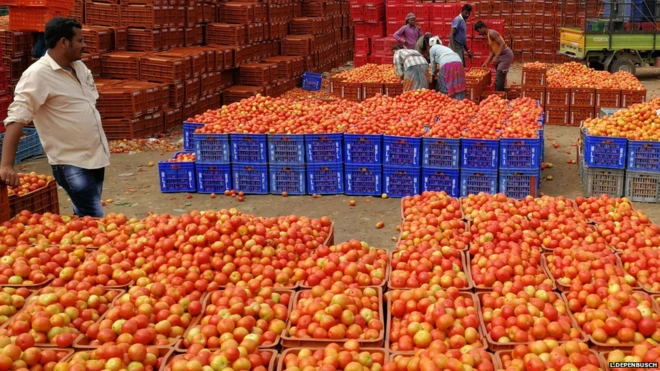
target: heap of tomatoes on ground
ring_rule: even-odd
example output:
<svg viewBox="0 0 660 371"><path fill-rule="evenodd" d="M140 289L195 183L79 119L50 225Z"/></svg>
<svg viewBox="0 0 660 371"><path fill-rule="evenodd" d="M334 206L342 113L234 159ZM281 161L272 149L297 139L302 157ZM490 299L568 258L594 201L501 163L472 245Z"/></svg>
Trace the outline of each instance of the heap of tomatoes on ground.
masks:
<svg viewBox="0 0 660 371"><path fill-rule="evenodd" d="M240 213L236 209L187 213L182 215L152 214L141 220L114 213L99 219L23 213L0 227L0 369L55 370L81 370L264 371L269 370L308 371L511 370L603 370L605 360L651 362L660 358L660 235L660 229L625 199L598 197L570 199L547 196L514 200L502 195L479 194L456 200L439 191L401 199L400 235L394 252L355 240L332 244L332 221L292 216L266 218Z"/></svg>
<svg viewBox="0 0 660 371"><path fill-rule="evenodd" d="M495 95L490 96L479 104L466 100L458 101L431 90L410 91L393 98L379 95L360 102L338 100L329 102L311 99L299 101L258 95L227 106L192 117L186 121L205 124L195 132L222 134L232 133L251 134L316 134L339 133L362 134L383 134L393 136L455 138L465 137L490 139L505 138L537 138L541 126L542 109L533 98L521 98L509 101Z"/></svg>

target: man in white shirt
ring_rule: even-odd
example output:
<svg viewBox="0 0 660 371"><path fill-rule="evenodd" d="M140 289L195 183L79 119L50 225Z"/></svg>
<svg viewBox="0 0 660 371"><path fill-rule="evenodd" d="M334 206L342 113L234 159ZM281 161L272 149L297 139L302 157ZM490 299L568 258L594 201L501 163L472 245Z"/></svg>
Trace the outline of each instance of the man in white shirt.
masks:
<svg viewBox="0 0 660 371"><path fill-rule="evenodd" d="M24 125L33 122L58 184L65 190L71 199L75 214L79 216L103 217L101 198L105 167L109 166L109 151L108 144L96 106L98 95L92 74L80 60L85 46L81 31L82 25L75 20L57 17L46 23L45 40L48 50L45 55L25 71L16 87L14 101L8 109L8 118L4 121L6 131L0 163L0 181L12 186L17 186L19 182L14 166L15 155Z"/></svg>

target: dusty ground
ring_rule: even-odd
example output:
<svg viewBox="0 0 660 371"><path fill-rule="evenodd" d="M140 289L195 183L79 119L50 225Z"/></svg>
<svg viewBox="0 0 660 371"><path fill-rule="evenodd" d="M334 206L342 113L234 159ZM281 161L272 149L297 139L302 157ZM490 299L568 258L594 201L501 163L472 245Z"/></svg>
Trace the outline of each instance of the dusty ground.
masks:
<svg viewBox="0 0 660 371"><path fill-rule="evenodd" d="M145 153L113 155L112 164L107 170L104 192L104 199L113 199L114 203L106 205L106 212L118 212L137 217L145 216L148 212L180 214L184 211L229 208L235 207L245 212L268 216L294 214L315 217L326 215L336 222L336 242L356 237L375 246L394 247L393 237L397 236L396 227L400 220L400 199L369 198L372 202L366 203L367 197L330 196L314 199L309 196L291 196L287 198L273 195L265 196L248 196L241 204L231 197L219 196L212 200L209 195L193 194L192 199L186 199L185 194L164 194L159 191L157 166L147 167L148 162L169 158L172 154L149 152ZM554 180L542 182L541 191L549 195L563 195L574 198L582 194L577 173L577 165L566 163L576 157L575 141L578 137L578 128L550 126L546 128L546 160L555 166L544 171L543 176L553 175ZM660 96L660 69L646 69L637 74L649 91L649 96ZM21 171L51 172L45 158L29 160L20 165ZM655 222L660 222L660 205L639 203L635 206L646 211ZM60 188L60 213L71 214L72 209L65 193ZM520 67L518 64L509 75L509 83L520 82ZM385 221L385 227L378 231L375 226L378 221ZM359 202L354 208L347 205L352 198ZM553 143L558 143L560 148L553 148Z"/></svg>

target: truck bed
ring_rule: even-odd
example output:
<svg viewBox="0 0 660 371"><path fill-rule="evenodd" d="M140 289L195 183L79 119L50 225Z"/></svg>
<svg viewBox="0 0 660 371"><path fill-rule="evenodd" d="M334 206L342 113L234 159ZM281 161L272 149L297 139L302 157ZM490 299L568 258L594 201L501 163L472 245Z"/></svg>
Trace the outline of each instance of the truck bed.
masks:
<svg viewBox="0 0 660 371"><path fill-rule="evenodd" d="M583 59L589 51L595 51L610 50L610 36L612 40L611 50L633 49L638 51L655 50L660 49L660 34L656 35L654 43L654 33L613 33L611 34L599 32L589 33L579 28L569 27L560 27L560 48L559 53L579 59Z"/></svg>

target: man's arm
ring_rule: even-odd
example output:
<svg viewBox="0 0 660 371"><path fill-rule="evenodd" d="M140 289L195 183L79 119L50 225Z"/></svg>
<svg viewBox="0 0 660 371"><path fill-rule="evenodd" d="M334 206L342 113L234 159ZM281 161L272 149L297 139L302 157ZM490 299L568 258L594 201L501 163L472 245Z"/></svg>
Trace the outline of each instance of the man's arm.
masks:
<svg viewBox="0 0 660 371"><path fill-rule="evenodd" d="M449 46L452 50L456 50L454 40L454 36L457 31L457 29L452 25L452 26L449 37Z"/></svg>
<svg viewBox="0 0 660 371"><path fill-rule="evenodd" d="M395 32L393 36L396 41L402 44L407 47L407 43L405 39L402 35L403 35L405 27L406 26L404 26L399 29L399 30Z"/></svg>
<svg viewBox="0 0 660 371"><path fill-rule="evenodd" d="M8 116L5 121L6 129L5 137L3 142L2 157L0 163L0 180L11 186L18 186L18 176L14 169L14 163L17 149L23 130L24 125L32 121L35 113L45 102L48 95L46 83L37 83L38 78L31 73L24 73L21 77L16 87L14 100L8 109Z"/></svg>
<svg viewBox="0 0 660 371"><path fill-rule="evenodd" d="M0 182L10 186L15 187L19 185L19 178L17 173L15 172L14 167L15 158L19 142L22 135L24 125L20 123L8 123L6 129L5 136L4 136L0 167Z"/></svg>

